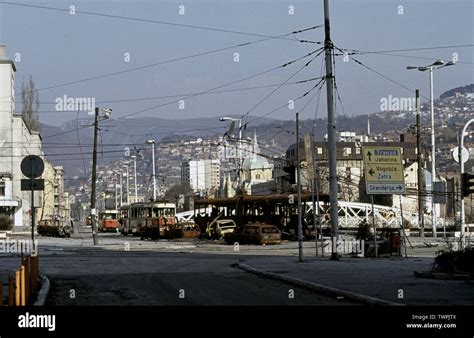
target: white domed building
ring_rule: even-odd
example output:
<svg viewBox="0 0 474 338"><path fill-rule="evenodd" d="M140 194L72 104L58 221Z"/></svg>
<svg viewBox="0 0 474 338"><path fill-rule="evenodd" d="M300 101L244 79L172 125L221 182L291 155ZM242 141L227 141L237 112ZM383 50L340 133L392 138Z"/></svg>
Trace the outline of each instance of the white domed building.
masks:
<svg viewBox="0 0 474 338"><path fill-rule="evenodd" d="M272 180L273 172L273 165L264 157L260 155L260 149L258 145L256 132L255 134L251 150L247 155L242 164L243 184L244 191L248 194L251 194L251 186L255 184L262 183Z"/></svg>

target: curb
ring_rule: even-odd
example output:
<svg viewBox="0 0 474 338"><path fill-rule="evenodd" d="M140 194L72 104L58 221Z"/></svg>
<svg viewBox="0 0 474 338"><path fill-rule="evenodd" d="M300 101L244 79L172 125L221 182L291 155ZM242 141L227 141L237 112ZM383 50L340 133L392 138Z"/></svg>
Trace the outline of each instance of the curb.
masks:
<svg viewBox="0 0 474 338"><path fill-rule="evenodd" d="M33 305L34 306L44 306L46 302L47 297L49 293L50 287L50 282L47 276L41 274L40 276L41 280L41 285L42 285L40 290L38 293L37 298Z"/></svg>
<svg viewBox="0 0 474 338"><path fill-rule="evenodd" d="M289 284L295 285L309 289L313 291L332 296L343 296L347 299L366 304L372 305L395 306L404 306L404 304L388 301L378 298L360 294L342 289L335 288L307 281L293 277L278 274L254 268L246 264L237 263L232 265L247 272L255 274L264 277L285 282Z"/></svg>

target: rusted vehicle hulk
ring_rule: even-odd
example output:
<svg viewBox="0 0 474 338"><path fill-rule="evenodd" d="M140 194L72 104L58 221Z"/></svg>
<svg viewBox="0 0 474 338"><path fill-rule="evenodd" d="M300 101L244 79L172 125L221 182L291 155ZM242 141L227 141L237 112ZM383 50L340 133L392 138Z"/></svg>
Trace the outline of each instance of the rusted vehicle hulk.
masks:
<svg viewBox="0 0 474 338"><path fill-rule="evenodd" d="M225 234L224 237L226 243L231 244L237 243L242 244L260 244L264 245L269 244L277 244L281 243L281 234L277 227L264 223L256 222L254 223L250 223L243 226L235 229L234 232Z"/></svg>
<svg viewBox="0 0 474 338"><path fill-rule="evenodd" d="M42 235L47 236L70 237L73 230L70 221L55 220L49 219L47 220L42 220L38 222L37 228L38 234Z"/></svg>
<svg viewBox="0 0 474 338"><path fill-rule="evenodd" d="M199 226L193 222L181 222L183 223L178 223L170 227L170 228L167 232L167 237L170 238L199 238L201 234L201 232Z"/></svg>

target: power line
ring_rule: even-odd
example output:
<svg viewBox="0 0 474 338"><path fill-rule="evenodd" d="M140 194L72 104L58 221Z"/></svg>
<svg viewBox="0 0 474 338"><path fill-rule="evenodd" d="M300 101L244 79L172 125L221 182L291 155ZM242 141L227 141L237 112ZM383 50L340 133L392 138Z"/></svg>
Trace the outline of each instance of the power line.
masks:
<svg viewBox="0 0 474 338"><path fill-rule="evenodd" d="M203 52L190 55L167 60L159 62L146 65L140 66L125 70L108 73L86 78L62 83L55 85L50 86L37 89L38 92L71 85L90 81L127 73L163 65L193 58L216 53L227 50L236 48L243 47L277 38L294 34L297 32L306 31L318 28L319 26L312 27L297 31L276 36L272 36L261 39L248 42L241 43L230 46L225 47ZM18 96L22 94L22 91L14 95ZM1 99L7 99L10 97L4 97ZM314 42L317 44L321 44L321 42Z"/></svg>
<svg viewBox="0 0 474 338"><path fill-rule="evenodd" d="M382 52L378 52L375 54L380 55L391 56L398 57L407 58L424 60L433 61L433 58L424 57L407 55L399 54L388 53ZM474 63L470 62L456 61L456 64L460 64L473 65ZM366 53L355 53L351 55L357 55L374 54L369 52L368 52ZM343 56L347 54L341 54L337 53L336 56Z"/></svg>
<svg viewBox="0 0 474 338"><path fill-rule="evenodd" d="M137 115L142 113L169 105L184 100L208 93L208 92L216 90L225 87L257 77L288 66L306 58L314 54L321 49L316 50L312 51L303 56L293 60L286 63L258 73L253 75L249 76L221 85L211 88L207 90L184 97L171 101L152 107L144 109L120 117L117 119L124 119L131 116Z"/></svg>
<svg viewBox="0 0 474 338"><path fill-rule="evenodd" d="M411 92L412 94L414 91L414 89L410 88L395 80L385 75L366 65L360 61L356 59L352 56L349 56L353 61L366 69L377 74L378 75L391 82ZM343 50L335 46L334 47L340 51L342 51ZM426 96L422 95L425 99L429 99Z"/></svg>
<svg viewBox="0 0 474 338"><path fill-rule="evenodd" d="M256 74L239 79L226 84L215 87L202 92L196 93L192 95L175 100L152 107L140 110L136 112L128 114L117 119L124 119L131 116L137 115L141 113L166 106L184 100L197 96L228 86L251 79L287 66L297 62L310 56L317 52L320 49L317 49L303 56L296 59L290 61L282 65L274 67L270 69L260 72ZM44 139L63 135L69 133L74 132L78 130L90 127L92 125L82 126L82 127L47 136L42 139ZM101 125L103 126L107 126L107 121Z"/></svg>
<svg viewBox="0 0 474 338"><path fill-rule="evenodd" d="M271 38L275 38L297 42L318 43L313 41L288 38L284 36L295 34L306 32L306 31L322 27L324 25L319 25L312 27L291 32L292 33L276 36L278 37L263 34L239 31L220 28L207 27L203 26L184 24L179 23L155 20L108 14L86 11L75 10L75 14L80 14L94 16L111 18L116 19L158 24L165 25L188 28L235 34L242 35ZM69 13L71 9L66 9L54 7L36 5L21 3L16 3L5 1L0 1L0 4L33 8L40 9L63 12Z"/></svg>
<svg viewBox="0 0 474 338"><path fill-rule="evenodd" d="M248 124L257 120L265 117L271 114L288 106L288 104L286 103L270 111L251 120L246 123L247 124ZM306 96L320 85L325 82L325 78L321 78L321 80L314 86L306 92L303 94L295 98L293 98L293 101L296 101L301 99Z"/></svg>
<svg viewBox="0 0 474 338"><path fill-rule="evenodd" d="M214 91L210 91L202 95L213 94L217 94L231 92L235 92L274 87L285 85L301 84L302 83L314 81L320 78L310 78L308 79L283 83L271 84L258 86L246 87L231 89ZM172 95L168 95L153 97L133 98L113 100L96 101L97 104L115 103L126 102L143 101L163 99L168 98L172 98L186 96L200 94L200 92L196 93L185 93ZM61 113L69 110L40 110L39 113L56 112ZM55 102L40 102L40 104L49 104L53 105L58 103ZM22 103L21 101L16 103Z"/></svg>
<svg viewBox="0 0 474 338"><path fill-rule="evenodd" d="M277 91L286 83L289 81L298 74L305 68L309 66L314 59L316 59L324 50L324 48L321 48L319 53L317 54L301 67L285 81L276 88L273 90L259 101L249 110L241 117L242 119L249 116L250 113L255 110L258 106L264 102L272 95Z"/></svg>
<svg viewBox="0 0 474 338"><path fill-rule="evenodd" d="M425 50L447 49L454 48L461 48L474 47L474 44L463 44L461 45L452 45L444 46L422 47L416 48L394 49L389 50L371 51L365 51L354 49L349 49L345 48L341 49L337 48L342 52L346 51L350 51L349 55L350 54L354 55L357 54L376 54L381 53L402 52L418 51Z"/></svg>

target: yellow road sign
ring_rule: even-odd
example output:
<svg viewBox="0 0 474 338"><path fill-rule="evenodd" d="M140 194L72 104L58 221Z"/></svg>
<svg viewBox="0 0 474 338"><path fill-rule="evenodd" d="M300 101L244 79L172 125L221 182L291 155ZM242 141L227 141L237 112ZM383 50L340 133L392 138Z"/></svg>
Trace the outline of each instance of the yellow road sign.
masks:
<svg viewBox="0 0 474 338"><path fill-rule="evenodd" d="M386 183L393 182L404 182L404 178L403 165L401 164L365 164L365 173L366 181L371 183L380 182Z"/></svg>
<svg viewBox="0 0 474 338"><path fill-rule="evenodd" d="M363 148L363 155L364 163L375 164L383 163L396 164L402 164L401 149L400 147L376 147L368 146Z"/></svg>

